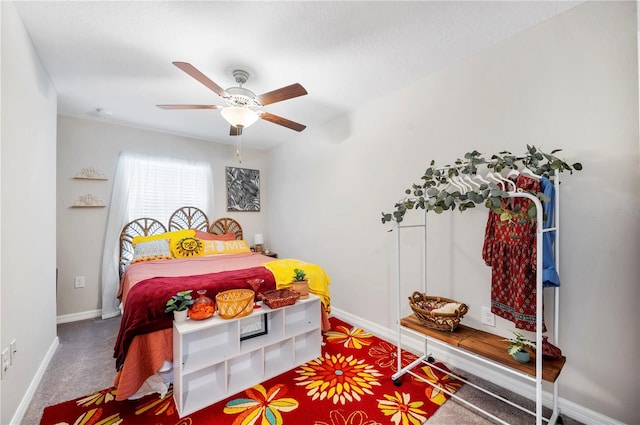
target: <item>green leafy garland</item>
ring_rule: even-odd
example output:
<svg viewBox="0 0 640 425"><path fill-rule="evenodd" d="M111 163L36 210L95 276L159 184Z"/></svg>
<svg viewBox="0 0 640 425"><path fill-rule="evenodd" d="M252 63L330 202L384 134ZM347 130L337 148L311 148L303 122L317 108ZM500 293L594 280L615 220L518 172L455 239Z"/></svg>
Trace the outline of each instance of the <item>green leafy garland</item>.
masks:
<svg viewBox="0 0 640 425"><path fill-rule="evenodd" d="M517 156L505 151L492 155L489 160L485 159L482 154L475 150L464 155L464 159L457 159L454 165L447 165L443 167L436 167L433 159L422 177L422 183L414 183L409 189L405 190L406 197L396 203L394 213L382 213L382 223L393 221L398 223L402 222L407 211L420 208L440 214L445 211L457 209L462 212L479 204L484 203L486 207L501 215L502 221L518 221L534 219L536 215L535 206L532 202L528 211L511 210L504 208L503 199L509 194L494 182L481 183L478 188L462 193L458 190L448 191L454 177L462 175L473 176L477 174L478 167L482 165L495 172L499 172L506 168L516 170L521 166L540 176L551 177L557 172L569 171L571 175L575 171L582 170L582 165L578 162L571 165L553 155L561 150L555 149L550 153L545 153L534 146L527 145L527 154L523 156ZM548 201L547 197L541 193L533 193L542 201Z"/></svg>

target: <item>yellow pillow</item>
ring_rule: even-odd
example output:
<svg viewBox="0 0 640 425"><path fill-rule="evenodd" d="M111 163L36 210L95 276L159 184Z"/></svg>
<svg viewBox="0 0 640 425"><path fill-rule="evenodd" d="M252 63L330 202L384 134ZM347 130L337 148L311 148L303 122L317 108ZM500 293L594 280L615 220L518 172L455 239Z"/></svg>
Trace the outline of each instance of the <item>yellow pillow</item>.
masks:
<svg viewBox="0 0 640 425"><path fill-rule="evenodd" d="M155 235L143 236L137 236L133 238L132 242L134 246L138 243L151 241L161 239L170 239L171 253L175 258L176 254L175 248L178 241L186 237L195 237L195 230L191 229L181 229L183 230L173 231Z"/></svg>
<svg viewBox="0 0 640 425"><path fill-rule="evenodd" d="M185 237L175 242L171 245L171 249L174 253L174 258L185 258L201 256L203 255L204 251L202 240L194 237Z"/></svg>
<svg viewBox="0 0 640 425"><path fill-rule="evenodd" d="M202 242L204 246L204 251L203 255L234 254L242 253L251 252L248 243L244 240L232 240L227 241L215 240L206 240Z"/></svg>

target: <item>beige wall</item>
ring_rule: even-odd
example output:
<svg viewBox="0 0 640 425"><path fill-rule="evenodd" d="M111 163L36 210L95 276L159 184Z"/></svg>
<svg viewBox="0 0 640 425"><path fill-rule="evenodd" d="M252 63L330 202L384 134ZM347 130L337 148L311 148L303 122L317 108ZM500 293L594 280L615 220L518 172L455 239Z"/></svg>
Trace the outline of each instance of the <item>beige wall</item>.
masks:
<svg viewBox="0 0 640 425"><path fill-rule="evenodd" d="M30 385L36 375L43 372L40 367L56 339L55 314L55 255L56 225L55 221L56 95L54 88L33 47L13 3L1 2L1 110L0 181L1 185L0 294L0 350L8 348L11 340L16 339L18 351L13 364L0 384L0 423L9 425L19 410L24 411L23 396L34 389Z"/></svg>
<svg viewBox="0 0 640 425"><path fill-rule="evenodd" d="M475 149L489 154L505 149L522 154L529 143L547 150L562 148L561 155L570 162L582 161L585 171L563 176L562 193L560 343L568 361L560 377L561 409L575 411L577 405L594 416L581 418L591 423L603 423L603 417L626 423L640 423L638 365L640 334L634 329L640 318L637 303L640 298L639 183L637 32L635 2L587 2L504 42L357 109L352 114L321 129L308 129L300 140L270 151L269 229L288 229L275 234L274 243L280 252L324 265L332 279L333 306L386 328L395 329L396 307L396 235L380 223L381 211L390 212L412 182L417 182L433 158L442 166ZM490 270L482 262L481 253L486 211L482 208L473 211L430 216L427 269L430 293L462 300L471 306L466 323L480 327L480 311L490 300ZM414 287L401 288L406 296L415 288L420 289L419 237L408 237L401 249L408 266L416 266ZM497 328L485 329L507 335L513 324L499 319ZM297 208L289 208L287 200L295 193Z"/></svg>
<svg viewBox="0 0 640 425"><path fill-rule="evenodd" d="M235 159L235 146L198 140L116 125L108 122L59 116L58 121L57 201L57 226L59 236L57 242L57 265L59 269L57 315L61 322L100 315L101 293L100 277L103 246L105 237L119 238L119 234L105 235L109 202L119 153L126 150L135 152L195 160L207 160L211 162L214 181L214 211L205 211L211 220L227 216L237 219L241 223L246 238L252 244L254 233L262 233L267 241L269 237L265 223L268 198L264 190L268 183L266 153L259 150L243 149L243 163L239 165ZM228 165L261 170L261 212L226 212L225 169ZM106 204L107 208L70 208L79 196L88 193L96 195ZM104 182L72 179L81 168L93 167L105 174L110 179ZM74 276L85 276L86 288L74 289Z"/></svg>

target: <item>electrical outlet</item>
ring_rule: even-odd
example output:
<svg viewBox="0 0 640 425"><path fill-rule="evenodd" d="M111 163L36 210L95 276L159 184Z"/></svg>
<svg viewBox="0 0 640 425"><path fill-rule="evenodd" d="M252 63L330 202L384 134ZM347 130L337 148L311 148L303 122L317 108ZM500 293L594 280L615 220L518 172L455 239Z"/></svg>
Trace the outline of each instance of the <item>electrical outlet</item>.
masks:
<svg viewBox="0 0 640 425"><path fill-rule="evenodd" d="M483 306L482 309L482 324L489 326L495 327L495 315L492 313L490 308L488 307Z"/></svg>
<svg viewBox="0 0 640 425"><path fill-rule="evenodd" d="M9 353L9 349L7 348L2 351L1 358L1 374L0 379L4 379L10 365Z"/></svg>
<svg viewBox="0 0 640 425"><path fill-rule="evenodd" d="M74 286L76 289L79 288L84 288L85 286L85 277L83 276L76 276L74 279Z"/></svg>
<svg viewBox="0 0 640 425"><path fill-rule="evenodd" d="M17 353L17 345L16 339L13 339L10 343L10 365L12 365L14 364Z"/></svg>

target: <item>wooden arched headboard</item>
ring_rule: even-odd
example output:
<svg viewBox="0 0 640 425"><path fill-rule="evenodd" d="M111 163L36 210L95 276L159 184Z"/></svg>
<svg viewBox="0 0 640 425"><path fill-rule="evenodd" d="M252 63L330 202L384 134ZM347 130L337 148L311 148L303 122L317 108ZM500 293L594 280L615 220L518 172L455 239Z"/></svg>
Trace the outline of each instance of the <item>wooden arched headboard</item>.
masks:
<svg viewBox="0 0 640 425"><path fill-rule="evenodd" d="M174 212L171 216L169 222L169 231L185 229L193 229L197 230L208 231L209 225L209 221L207 216L201 209L194 207L182 207Z"/></svg>
<svg viewBox="0 0 640 425"><path fill-rule="evenodd" d="M170 216L168 227L168 231L173 231L187 229L192 229L206 232L217 235L228 233L235 233L236 239L240 240L243 239L243 231L241 225L235 220L229 217L225 217L215 220L210 226L207 215L201 210L195 207L181 207ZM123 227L120 236L120 251L119 272L121 279L126 268L132 260L134 254L133 239L137 236L147 236L161 234L167 232L167 228L158 220L151 218L139 218L130 222Z"/></svg>
<svg viewBox="0 0 640 425"><path fill-rule="evenodd" d="M224 217L219 219L212 223L209 229L209 233L213 234L218 235L229 233L235 233L236 239L240 240L243 239L243 233L242 228L239 223L235 220L228 217Z"/></svg>
<svg viewBox="0 0 640 425"><path fill-rule="evenodd" d="M150 218L140 218L132 221L123 227L120 236L120 254L119 269L120 277L122 277L124 271L133 258L134 251L133 244L133 238L137 236L146 236L165 233L166 229L164 225L157 220Z"/></svg>

